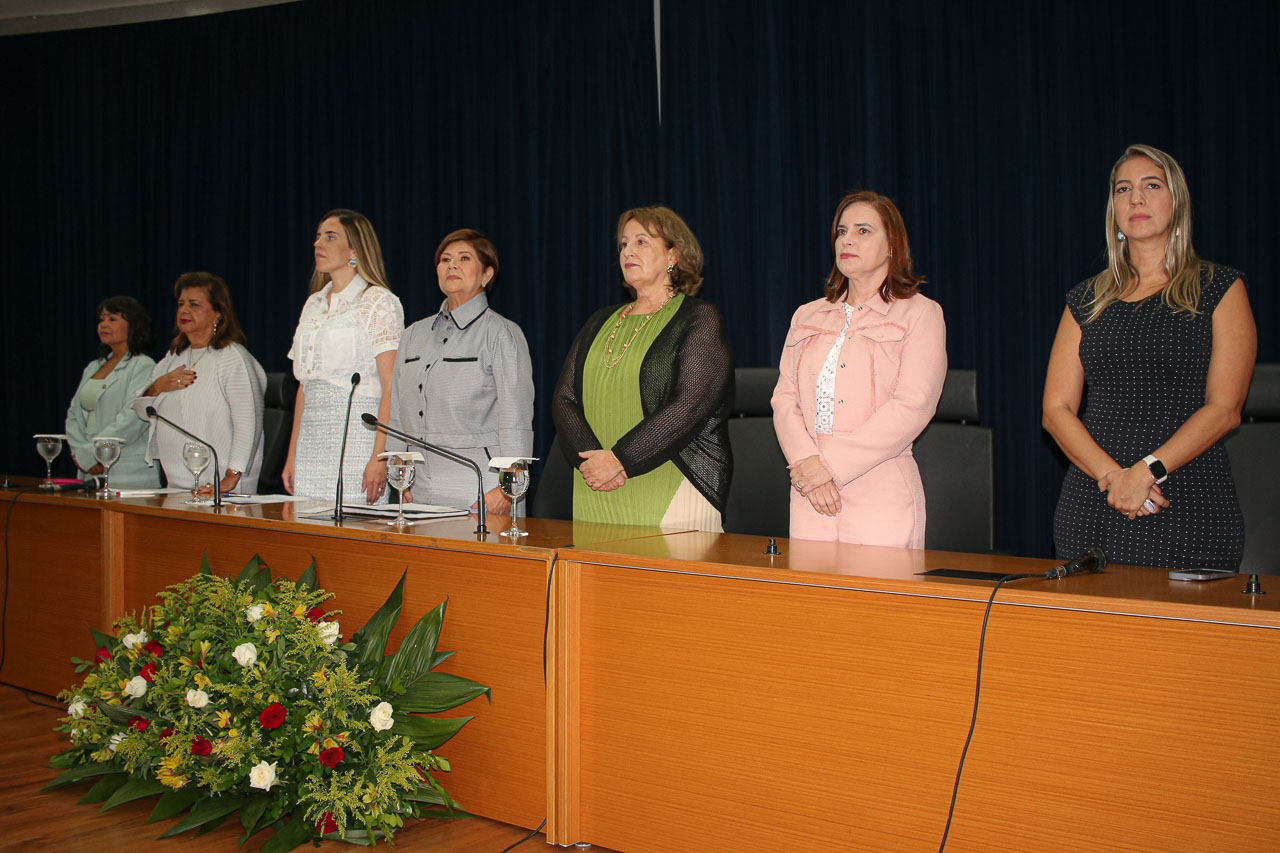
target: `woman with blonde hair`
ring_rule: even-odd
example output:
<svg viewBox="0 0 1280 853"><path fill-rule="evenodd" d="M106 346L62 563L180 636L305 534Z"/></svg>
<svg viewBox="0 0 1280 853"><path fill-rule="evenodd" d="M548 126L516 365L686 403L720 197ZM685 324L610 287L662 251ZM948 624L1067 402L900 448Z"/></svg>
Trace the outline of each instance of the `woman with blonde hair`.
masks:
<svg viewBox="0 0 1280 853"><path fill-rule="evenodd" d="M733 359L718 309L696 297L702 282L703 253L691 230L675 212L661 205L626 210L620 217L616 233L618 260L626 288L635 299L595 312L571 346L551 404L561 448L579 473L574 482L573 513L574 520L688 527L719 532L733 467L726 420L733 394Z"/></svg>
<svg viewBox="0 0 1280 853"><path fill-rule="evenodd" d="M1108 267L1069 291L1050 359L1044 394L1043 425L1070 460L1053 523L1057 556L1068 559L1091 547L1101 547L1113 562L1177 568L1237 569L1243 553L1243 523L1223 439L1239 422L1256 355L1256 329L1240 271L1200 259L1192 247L1189 193L1181 168L1169 154L1146 145L1132 145L1112 167L1105 221ZM1088 403L1082 418L1079 412L1086 388Z"/></svg>
<svg viewBox="0 0 1280 853"><path fill-rule="evenodd" d="M386 435L365 425L360 416L370 412L385 424L390 416L393 363L404 327L401 303L388 287L379 240L368 218L353 210L338 209L328 212L318 226L313 246L315 262L310 295L304 305L289 354L299 384L290 443L282 478L289 493L316 498L332 498L336 488L344 425L348 433L344 470L344 492L353 499L362 493L367 503L385 502L386 470L378 455L385 449ZM349 425L345 418L354 375L358 373Z"/></svg>

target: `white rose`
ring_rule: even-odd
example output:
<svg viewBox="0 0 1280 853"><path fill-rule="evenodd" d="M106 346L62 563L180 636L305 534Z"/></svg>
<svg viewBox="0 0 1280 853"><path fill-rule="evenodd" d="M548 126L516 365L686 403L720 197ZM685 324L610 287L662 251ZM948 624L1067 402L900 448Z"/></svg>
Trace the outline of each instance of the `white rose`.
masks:
<svg viewBox="0 0 1280 853"><path fill-rule="evenodd" d="M257 661L257 654L256 647L251 643L244 643L237 646L233 652L233 657L240 666L245 667L252 667Z"/></svg>
<svg viewBox="0 0 1280 853"><path fill-rule="evenodd" d="M148 686L147 681L140 676L135 676L128 681L124 688L124 693L133 698L140 698L146 693Z"/></svg>
<svg viewBox="0 0 1280 853"><path fill-rule="evenodd" d="M203 709L209 704L209 697L205 691L197 689L189 689L186 693L185 699L188 705L196 709Z"/></svg>
<svg viewBox="0 0 1280 853"><path fill-rule="evenodd" d="M340 637L340 627L338 621L330 621L326 622L321 622L318 626L318 631L320 639L328 645L334 645Z"/></svg>
<svg viewBox="0 0 1280 853"><path fill-rule="evenodd" d="M264 604L254 604L246 609L246 616L249 622L253 623L261 619L264 613Z"/></svg>
<svg viewBox="0 0 1280 853"><path fill-rule="evenodd" d="M277 782L276 767L276 762L269 763L262 761L252 767L249 773L249 778L251 787L269 791L272 785Z"/></svg>
<svg viewBox="0 0 1280 853"><path fill-rule="evenodd" d="M73 701L68 707L68 714L75 719L83 718L86 712L87 704L82 696L76 696Z"/></svg>
<svg viewBox="0 0 1280 853"><path fill-rule="evenodd" d="M119 743L126 737L126 733L120 731L120 733L113 734L108 743L109 750L113 752L117 749Z"/></svg>
<svg viewBox="0 0 1280 853"><path fill-rule="evenodd" d="M149 639L145 631L138 631L140 632L127 634L122 638L122 642L127 649L133 649L146 644Z"/></svg>
<svg viewBox="0 0 1280 853"><path fill-rule="evenodd" d="M375 731L384 731L390 729L393 724L393 708L388 702L382 701L372 709L369 716L369 722Z"/></svg>

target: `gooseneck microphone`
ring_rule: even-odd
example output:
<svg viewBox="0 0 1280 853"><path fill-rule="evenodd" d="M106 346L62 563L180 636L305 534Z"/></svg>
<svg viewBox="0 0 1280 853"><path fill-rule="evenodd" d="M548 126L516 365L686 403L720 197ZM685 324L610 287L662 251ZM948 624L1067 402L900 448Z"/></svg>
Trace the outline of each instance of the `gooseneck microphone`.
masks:
<svg viewBox="0 0 1280 853"><path fill-rule="evenodd" d="M1102 549L1094 547L1069 561L1045 572L1044 577L1051 579L1055 579L1086 572L1101 572L1107 566L1107 556Z"/></svg>
<svg viewBox="0 0 1280 853"><path fill-rule="evenodd" d="M155 406L147 406L145 411L148 418L161 421L188 438L204 445L209 448L213 457L213 495L215 508L220 508L222 504L221 493L221 479L219 475L219 463L216 449L213 444L195 435L157 412Z"/></svg>
<svg viewBox="0 0 1280 853"><path fill-rule="evenodd" d="M372 414L364 413L361 418L367 425L384 430L387 434L414 446L472 468L477 477L478 487L477 511L478 523L476 533L482 535L489 534L485 523L486 517L486 508L484 498L483 478L479 466L471 459L441 447L427 443L420 439L394 429L378 421Z"/></svg>
<svg viewBox="0 0 1280 853"><path fill-rule="evenodd" d="M360 372L354 372L351 377L351 386L348 399L339 459L337 483L335 497L335 506L333 520L340 523L343 519L344 483L343 477L344 473L345 453L350 425L350 417L355 391L361 380Z"/></svg>

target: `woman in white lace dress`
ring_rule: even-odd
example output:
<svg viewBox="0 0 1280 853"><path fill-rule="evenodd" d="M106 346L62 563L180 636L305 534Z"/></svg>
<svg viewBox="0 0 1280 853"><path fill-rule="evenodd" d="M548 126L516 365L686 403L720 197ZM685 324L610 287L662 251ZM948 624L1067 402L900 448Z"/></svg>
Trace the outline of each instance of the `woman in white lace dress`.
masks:
<svg viewBox="0 0 1280 853"><path fill-rule="evenodd" d="M314 244L315 268L311 281L311 294L305 303L289 354L299 386L288 455L282 476L286 489L296 495L332 500L335 493L345 414L354 374L360 374L352 405L343 474L345 501L385 502L386 467L376 455L385 449L385 434L365 426L360 415L370 412L385 424L390 417L392 368L404 327L401 303L388 287L379 243L369 219L356 212L340 209L327 213L318 227Z"/></svg>

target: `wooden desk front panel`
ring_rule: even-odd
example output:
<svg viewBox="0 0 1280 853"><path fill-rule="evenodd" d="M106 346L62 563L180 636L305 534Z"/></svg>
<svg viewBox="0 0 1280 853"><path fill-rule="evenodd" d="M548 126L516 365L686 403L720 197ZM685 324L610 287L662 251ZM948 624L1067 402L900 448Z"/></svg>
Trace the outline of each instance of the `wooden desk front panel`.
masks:
<svg viewBox="0 0 1280 853"><path fill-rule="evenodd" d="M5 652L0 680L51 696L78 681L69 657L92 659L94 651L89 626L108 632L111 626L103 611L103 513L94 508L65 507L30 500L26 494L15 507L7 500L0 504L0 511L11 512L8 528L8 585L3 643Z"/></svg>
<svg viewBox="0 0 1280 853"><path fill-rule="evenodd" d="M563 577L580 577L579 691L580 773L565 789L579 808L566 807L554 841L582 840L625 851L798 850L933 851L938 846L971 708L983 602L659 572L575 563ZM1280 631L997 605L991 617L978 725L966 764L948 849L954 851L1280 849L1280 818L1273 793L1280 788L1280 725L1271 713L1280 701Z"/></svg>
<svg viewBox="0 0 1280 853"><path fill-rule="evenodd" d="M447 598L449 602L439 648L459 650L440 669L482 681L492 688L492 705L480 698L448 715L476 717L440 751L455 767L442 781L463 807L484 816L531 828L542 822L545 808L545 693L542 669L542 646L548 558L504 556L375 542L295 529L248 529L233 525L161 516L126 514L123 534L126 566L123 601L126 611L152 604L156 592L195 573L206 549L214 572L234 576L256 552L276 574L295 578L315 557L318 585L335 594L332 606L343 611L338 618L346 638L369 619L408 568L402 614L388 646L394 650L417 618Z"/></svg>

